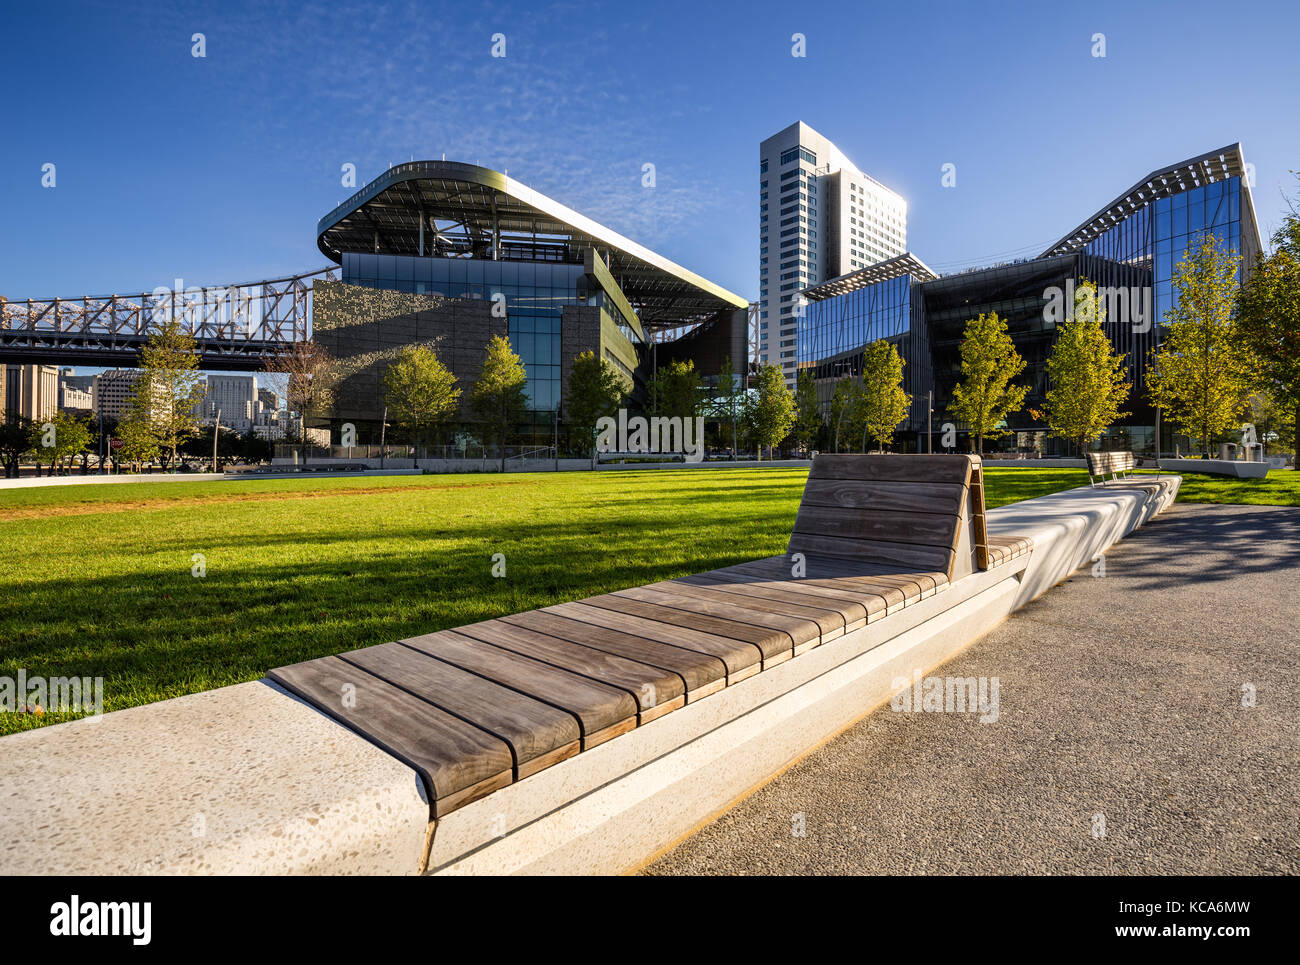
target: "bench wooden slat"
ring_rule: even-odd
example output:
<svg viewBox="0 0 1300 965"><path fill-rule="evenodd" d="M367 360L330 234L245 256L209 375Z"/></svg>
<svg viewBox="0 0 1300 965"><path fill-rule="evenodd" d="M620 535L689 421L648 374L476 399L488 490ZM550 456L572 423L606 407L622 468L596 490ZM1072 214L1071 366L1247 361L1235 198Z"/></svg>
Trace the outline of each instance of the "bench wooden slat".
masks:
<svg viewBox="0 0 1300 965"><path fill-rule="evenodd" d="M577 718L582 730L583 749L587 749L637 726L637 704L628 692L552 666L548 664L452 631L439 632L407 639L401 643L567 711Z"/></svg>
<svg viewBox="0 0 1300 965"><path fill-rule="evenodd" d="M792 643L788 633L717 618L699 613L689 613L666 605L646 602L625 596L607 594L580 601L589 605L641 617L661 623L702 631L754 644L759 649L764 666L788 658L792 652Z"/></svg>
<svg viewBox="0 0 1300 965"><path fill-rule="evenodd" d="M966 485L972 457L946 455L868 456L849 454L822 454L817 456L810 471L810 478L821 480L838 478L859 480L912 482L928 484L943 483Z"/></svg>
<svg viewBox="0 0 1300 965"><path fill-rule="evenodd" d="M955 548L956 533L959 520L960 502L956 502L951 514L856 509L850 510L805 504L800 506L795 523L795 533L943 547L950 549Z"/></svg>
<svg viewBox="0 0 1300 965"><path fill-rule="evenodd" d="M820 599L836 606L854 605L864 608L868 616L876 610L883 610L886 604L882 597L825 585L814 579L794 578L786 568L772 570L762 569L743 569L739 567L730 567L706 572L690 578L724 583L733 587L745 587L753 585L778 587L787 592L815 599Z"/></svg>
<svg viewBox="0 0 1300 965"><path fill-rule="evenodd" d="M823 610L831 609L839 615L844 628L853 628L866 622L868 614L866 607L859 601L851 599L845 594L837 596L832 593L817 592L817 588L810 588L811 592L800 591L797 581L782 582L766 580L747 580L712 576L702 574L683 578L675 582L712 587L721 592L730 593L746 599L770 600Z"/></svg>
<svg viewBox="0 0 1300 965"><path fill-rule="evenodd" d="M818 506L843 509L868 509L880 511L952 513L959 508L966 489L961 483L929 483L922 485L908 482L831 478L826 479L810 478L805 488L801 505Z"/></svg>
<svg viewBox="0 0 1300 965"><path fill-rule="evenodd" d="M512 782L515 764L509 747L500 739L332 655L273 670L268 676L403 761L421 775L429 792L435 818Z"/></svg>
<svg viewBox="0 0 1300 965"><path fill-rule="evenodd" d="M593 625L548 611L531 611L501 618L503 622L511 623L559 638L623 657L678 674L685 683L688 702L725 687L727 669L722 660L717 657L628 634L610 627Z"/></svg>
<svg viewBox="0 0 1300 965"><path fill-rule="evenodd" d="M400 644L389 643L356 650L340 655L342 659L505 741L513 750L517 780L579 752L581 735L577 720L571 714Z"/></svg>
<svg viewBox="0 0 1300 965"><path fill-rule="evenodd" d="M668 624L608 608L596 607L581 603L565 603L546 608L542 611L601 627L609 627L641 638L666 644L715 657L724 663L729 684L758 672L761 666L762 650L755 644L706 632L696 628Z"/></svg>
<svg viewBox="0 0 1300 965"><path fill-rule="evenodd" d="M498 620L491 620L456 628L456 632L530 658L594 681L625 690L636 703L641 722L646 722L684 703L685 683L677 674L578 644L552 637L528 628Z"/></svg>
<svg viewBox="0 0 1300 965"><path fill-rule="evenodd" d="M787 636L786 647L791 650L798 645L820 637L820 628L815 621L806 617L791 617L728 602L724 599L712 599L681 592L643 587L617 591L614 595L662 605L695 614L700 614L755 627L780 631Z"/></svg>
<svg viewBox="0 0 1300 965"><path fill-rule="evenodd" d="M869 587L859 583L846 583L830 573L845 573L845 568L838 566L831 568L823 560L809 559L807 576L793 580L801 586L812 586L845 592L860 600L873 614L878 608L883 608L882 616L905 603L904 594L896 588L883 586ZM790 579L790 568L781 557L777 557L729 568L718 572L771 577L775 579Z"/></svg>
<svg viewBox="0 0 1300 965"><path fill-rule="evenodd" d="M955 555L950 548L861 539L854 539L803 533L794 533L791 538L788 553L801 552L808 556L837 557L850 560L860 559L891 564L903 569L938 569L948 573Z"/></svg>
<svg viewBox="0 0 1300 965"><path fill-rule="evenodd" d="M684 594L737 607L812 621L818 626L820 638L825 639L842 634L848 622L839 610L822 602L793 602L781 599L778 591L764 587L757 588L748 593L729 593L715 585L694 583L680 580L671 580L648 585L644 588L675 594Z"/></svg>

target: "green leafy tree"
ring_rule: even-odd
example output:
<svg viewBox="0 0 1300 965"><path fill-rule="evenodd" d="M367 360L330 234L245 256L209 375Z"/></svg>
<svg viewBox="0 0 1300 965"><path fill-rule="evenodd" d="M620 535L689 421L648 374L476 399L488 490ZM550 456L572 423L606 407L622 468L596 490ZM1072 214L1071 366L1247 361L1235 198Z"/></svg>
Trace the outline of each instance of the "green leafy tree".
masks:
<svg viewBox="0 0 1300 965"><path fill-rule="evenodd" d="M994 312L968 320L960 350L962 380L955 385L949 412L955 417L967 423L977 440L977 451L982 457L984 438L1006 435L1005 422L1009 414L1020 410L1029 387L1011 383L1025 369L1026 363L1016 350L1005 321Z"/></svg>
<svg viewBox="0 0 1300 965"><path fill-rule="evenodd" d="M1272 455L1294 452L1295 438L1294 411L1289 407L1285 408L1279 404L1274 396L1265 389L1251 395L1248 403L1247 418L1256 428L1257 438L1260 443L1264 444L1266 453Z"/></svg>
<svg viewBox="0 0 1300 965"><path fill-rule="evenodd" d="M653 415L669 417L693 418L699 414L704 395L702 379L692 359L673 361L657 369L650 382L650 393Z"/></svg>
<svg viewBox="0 0 1300 965"><path fill-rule="evenodd" d="M730 447L734 455L739 447L740 424L743 418L746 393L744 383L744 374L736 372L731 357L727 355L721 364L718 377L715 411L718 421L730 428Z"/></svg>
<svg viewBox="0 0 1300 965"><path fill-rule="evenodd" d="M793 432L796 441L800 447L806 451L811 451L823 426L823 419L816 389L814 374L812 368L801 368L797 374L795 391L796 417Z"/></svg>
<svg viewBox="0 0 1300 965"><path fill-rule="evenodd" d="M505 447L527 412L526 370L520 357L512 350L506 337L496 334L488 343L480 375L471 392L470 400L471 408L482 423L485 440L500 445L501 471L505 471L506 454Z"/></svg>
<svg viewBox="0 0 1300 965"><path fill-rule="evenodd" d="M458 411L461 393L454 374L442 363L433 347L426 345L409 345L402 348L383 376L386 404L395 421L411 432L417 444L428 445L442 427Z"/></svg>
<svg viewBox="0 0 1300 965"><path fill-rule="evenodd" d="M1293 450L1300 438L1300 209L1299 199L1290 205L1282 225L1272 236L1273 252L1258 258L1249 277L1239 293L1236 315L1237 334L1254 358L1258 383L1264 386L1278 408L1288 410L1290 426L1284 430L1278 425L1279 443Z"/></svg>
<svg viewBox="0 0 1300 965"><path fill-rule="evenodd" d="M597 424L602 417L614 417L623 401L627 388L625 379L610 362L589 350L574 357L565 396L565 408L574 442L581 445L582 451L590 453L594 465Z"/></svg>
<svg viewBox="0 0 1300 965"><path fill-rule="evenodd" d="M161 449L158 439L147 418L140 417L135 411L129 409L118 425L116 437L122 443L115 456L115 461L124 462L136 469L151 462L159 456Z"/></svg>
<svg viewBox="0 0 1300 965"><path fill-rule="evenodd" d="M1165 313L1166 330L1159 350L1154 352L1147 380L1152 401L1166 412L1171 421L1200 438L1204 455L1208 458L1214 438L1239 425L1252 391L1255 373L1252 356L1237 331L1232 312L1237 297L1239 256L1226 252L1214 235L1207 235L1178 265L1173 279L1178 304Z"/></svg>
<svg viewBox="0 0 1300 965"><path fill-rule="evenodd" d="M784 376L779 368L769 364L760 367L756 391L748 401L746 417L749 438L760 450L766 446L770 459L772 447L784 439L794 424L796 416L795 396L786 385Z"/></svg>
<svg viewBox="0 0 1300 965"><path fill-rule="evenodd" d="M56 476L66 461L70 463L71 459L87 447L91 438L88 424L65 411L58 411L51 419L30 424L29 430L29 450L35 454L38 463L49 463L49 476Z"/></svg>
<svg viewBox="0 0 1300 965"><path fill-rule="evenodd" d="M1043 417L1054 434L1079 446L1081 453L1112 424L1129 413L1119 411L1130 390L1122 357L1115 352L1103 328L1104 310L1093 283L1084 281L1076 290L1070 317L1061 323L1046 367L1052 386L1046 394Z"/></svg>
<svg viewBox="0 0 1300 965"><path fill-rule="evenodd" d="M891 441L898 427L907 417L911 397L902 387L904 362L893 343L883 339L870 343L863 352L859 420L861 426L864 452L868 438L876 440L882 452L885 444Z"/></svg>
<svg viewBox="0 0 1300 965"><path fill-rule="evenodd" d="M133 383L128 405L132 417L146 421L169 465L175 463L180 445L198 431L198 418L195 412L204 394L195 339L176 319L171 319L154 328L139 355L140 376Z"/></svg>
<svg viewBox="0 0 1300 965"><path fill-rule="evenodd" d="M4 465L5 478L17 478L19 474L21 458L31 450L31 433L32 421L28 418L15 413L0 422L0 462Z"/></svg>
<svg viewBox="0 0 1300 965"><path fill-rule="evenodd" d="M842 443L849 443L860 435L857 431L861 409L861 387L855 378L844 378L837 381L833 390L830 408L830 424L832 439L832 447L835 452L840 452Z"/></svg>

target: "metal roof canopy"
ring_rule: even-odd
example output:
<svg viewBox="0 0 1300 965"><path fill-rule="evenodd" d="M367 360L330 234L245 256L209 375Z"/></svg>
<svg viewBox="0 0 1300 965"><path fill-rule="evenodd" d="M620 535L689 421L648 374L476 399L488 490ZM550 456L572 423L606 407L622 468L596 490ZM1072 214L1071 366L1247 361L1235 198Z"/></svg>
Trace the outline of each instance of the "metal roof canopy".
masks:
<svg viewBox="0 0 1300 965"><path fill-rule="evenodd" d="M818 301L857 290L877 283L910 274L924 281L936 279L938 275L909 251L899 256L861 268L828 280L816 286L805 289L799 293L809 300Z"/></svg>
<svg viewBox="0 0 1300 965"><path fill-rule="evenodd" d="M1152 172L1043 252L1040 257L1079 250L1132 213L1156 200L1174 195L1231 177L1241 177L1247 203L1242 205L1242 221L1249 219L1254 226L1254 212L1241 143L1233 144Z"/></svg>
<svg viewBox="0 0 1300 965"><path fill-rule="evenodd" d="M491 258L494 245L499 259L582 264L584 248L595 248L608 263L609 270L647 327L671 327L698 321L723 309L746 309L749 302L499 172L459 162L421 161L393 166L319 221L317 228L319 250L338 263L344 252L420 255L422 242L425 256Z"/></svg>

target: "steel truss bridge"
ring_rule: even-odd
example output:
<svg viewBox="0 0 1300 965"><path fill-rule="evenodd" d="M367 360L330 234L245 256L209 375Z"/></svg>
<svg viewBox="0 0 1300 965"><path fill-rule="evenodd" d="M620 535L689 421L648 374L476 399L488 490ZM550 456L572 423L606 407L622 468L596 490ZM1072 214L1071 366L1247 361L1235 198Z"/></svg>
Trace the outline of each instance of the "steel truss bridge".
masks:
<svg viewBox="0 0 1300 965"><path fill-rule="evenodd" d="M318 278L337 280L338 266L330 266L301 274L253 283L177 290L162 288L143 294L8 301L0 296L0 363L22 364L35 363L93 366L136 366L139 351L157 325L174 318L195 338L203 370L262 370L267 361L310 338L313 284Z"/></svg>

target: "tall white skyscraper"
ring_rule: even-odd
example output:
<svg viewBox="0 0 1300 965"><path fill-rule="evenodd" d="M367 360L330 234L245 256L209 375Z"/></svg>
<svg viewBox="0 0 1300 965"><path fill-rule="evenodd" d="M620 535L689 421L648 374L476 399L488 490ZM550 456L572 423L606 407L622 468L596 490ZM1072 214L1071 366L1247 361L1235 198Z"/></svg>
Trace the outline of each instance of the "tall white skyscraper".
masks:
<svg viewBox="0 0 1300 965"><path fill-rule="evenodd" d="M795 374L798 292L804 288L906 252L906 203L902 197L858 169L832 142L804 123L797 122L760 143L760 290L758 328L760 362L778 365L792 386Z"/></svg>

